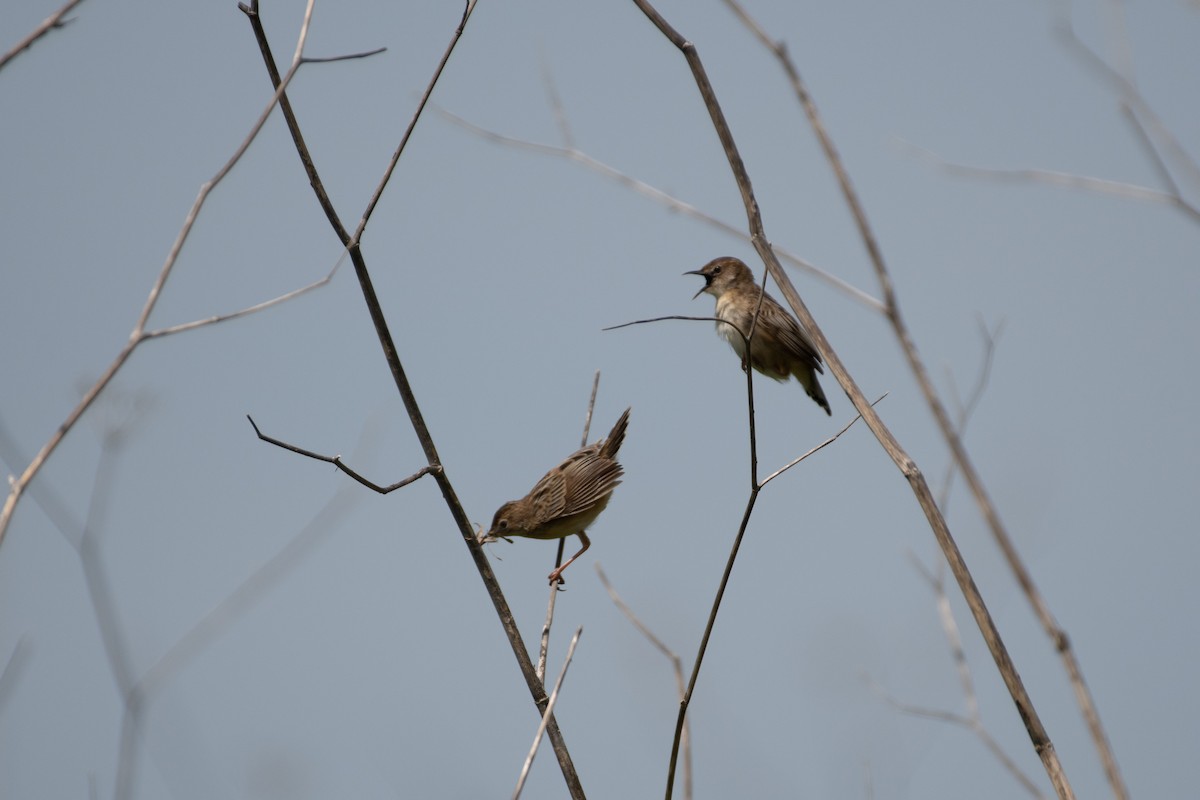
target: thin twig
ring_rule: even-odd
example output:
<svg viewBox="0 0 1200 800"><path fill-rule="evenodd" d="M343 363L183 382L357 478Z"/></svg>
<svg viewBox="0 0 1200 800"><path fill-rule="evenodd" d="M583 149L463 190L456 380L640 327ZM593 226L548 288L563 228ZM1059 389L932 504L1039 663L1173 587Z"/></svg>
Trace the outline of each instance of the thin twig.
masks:
<svg viewBox="0 0 1200 800"><path fill-rule="evenodd" d="M590 431L590 427L593 418L595 402L597 397L601 372L598 368L594 375L593 383L590 396L582 434L580 447L587 447Z"/></svg>
<svg viewBox="0 0 1200 800"><path fill-rule="evenodd" d="M25 50L29 48L38 40L53 30L60 29L69 24L71 20L63 20L64 17L84 0L70 0L46 19L11 49L0 58L0 69L4 68L10 61Z"/></svg>
<svg viewBox="0 0 1200 800"><path fill-rule="evenodd" d="M876 681L868 679L868 687L887 703L902 713L958 726L969 730L1014 778L1028 794L1037 800L1045 800L1045 795L1037 786L1004 751L982 724L962 714L905 703L897 699Z"/></svg>
<svg viewBox="0 0 1200 800"><path fill-rule="evenodd" d="M142 335L144 340L168 336L204 326L228 321L259 312L327 285L331 281L344 260L345 252L329 272L323 277L309 284L276 297L236 311L153 330L147 331Z"/></svg>
<svg viewBox="0 0 1200 800"><path fill-rule="evenodd" d="M741 193L754 246L804 328L808 330L827 365L889 456L907 480L952 570L1018 710L1034 748L1062 800L1074 797L1053 745L1020 678L1005 645L944 518L921 471L868 402L795 289L768 242L751 183L720 105L694 45L679 33L645 0L632 1L686 59ZM810 100L804 105L844 189L851 184ZM864 241L875 263L882 264L882 256L858 202L851 203ZM887 305L894 310L894 293L887 272L877 271ZM671 796L674 773L674 755L668 777L667 798ZM794 85L806 100L808 95L795 75Z"/></svg>
<svg viewBox="0 0 1200 800"><path fill-rule="evenodd" d="M435 108L438 113L453 123L478 136L494 143L572 161L670 209L702 222L744 242L750 242L749 236L743 231L658 188L632 177L572 146L559 146L543 144L504 135L479 126L445 109ZM875 312L882 313L884 309L883 303L869 294L838 277L829 273L778 245L773 245L779 258L805 271Z"/></svg>
<svg viewBox="0 0 1200 800"><path fill-rule="evenodd" d="M1051 170L1024 168L1008 169L983 167L952 162L930 151L911 143L900 141L901 146L914 156L952 175L1018 183L1038 183L1051 186L1122 197L1133 200L1164 204L1175 207L1194 219L1200 220L1200 210L1189 203L1177 193L1155 189L1141 185Z"/></svg>
<svg viewBox="0 0 1200 800"><path fill-rule="evenodd" d="M463 14L452 39L435 69L434 73L419 101L410 122L385 170L384 174L366 207L353 237L355 243L359 243L373 212L384 191L399 160L432 94L449 59L462 35L478 0L466 0Z"/></svg>
<svg viewBox="0 0 1200 800"><path fill-rule="evenodd" d="M563 581L561 579L551 583L546 615L541 633L539 648L539 653L536 669L539 679L544 682L548 649L557 595L561 589ZM597 368L594 376L581 439L581 448L587 445L601 373ZM561 565L565 550L566 536L558 539L554 569L557 570Z"/></svg>
<svg viewBox="0 0 1200 800"><path fill-rule="evenodd" d="M951 376L949 385L955 400L956 408L955 430L960 439L964 437L969 423L984 395L989 384L995 355L996 344L1004 327L1003 321L997 325L994 331L987 328L981 318L978 323L981 336L984 341L984 352L979 374L970 395L964 404L959 398ZM946 471L938 498L938 505L946 513L954 476L957 470L957 463L951 459Z"/></svg>
<svg viewBox="0 0 1200 800"><path fill-rule="evenodd" d="M29 634L22 634L10 654L0 675L0 714L13 693L22 673L29 662L32 649L30 642Z"/></svg>
<svg viewBox="0 0 1200 800"><path fill-rule="evenodd" d="M980 511L1045 630L1059 652L1116 797L1122 800L1127 796L1112 750L1068 639L1051 614L1021 560L934 386L902 315L889 270L847 170L808 91L782 43L773 43L757 25L750 27L763 44L777 56L837 178L843 197L855 220L883 293L889 322L939 428L974 497ZM909 479L1008 688L1038 754L1060 799L1074 796L1052 744L1015 669L940 510L933 499L923 476L885 427L871 413L865 420ZM815 336L835 375L852 397L850 376L843 380L840 361L826 350L825 336L818 330ZM794 291L787 299L805 324L811 317ZM747 202L752 228L761 233L756 207ZM749 19L734 0L725 0L744 19ZM743 186L743 193L751 199L748 177ZM739 157L734 164L735 172L744 172ZM765 247L759 247L764 259L769 257Z"/></svg>
<svg viewBox="0 0 1200 800"><path fill-rule="evenodd" d="M328 456L304 449L270 436L263 433L248 414L247 418L259 439L277 446L288 451L317 460L332 464L349 476L361 484L380 494L387 494L412 483L426 475L441 471L442 467L426 465L411 475L395 483L385 486L378 485L361 475L343 462L340 455L334 456Z"/></svg>
<svg viewBox="0 0 1200 800"><path fill-rule="evenodd" d="M518 800L521 793L541 741L552 718L553 710L555 705L568 668L572 660L575 649L582 632L582 626L580 626L570 641L564 663L550 695L546 709L543 714L535 735L533 743L525 760L512 796L513 800Z"/></svg>
<svg viewBox="0 0 1200 800"><path fill-rule="evenodd" d="M540 713L545 713L548 698L508 604L467 514L442 464L436 447L401 361L371 278L361 246L361 235L378 200L381 196L436 84L465 29L475 5L475 0L467 0L463 14L410 122L353 236L348 233L327 194L302 135L293 108L284 99L280 106L312 188L334 231L349 254L387 365L426 459L450 513L492 602L529 691ZM584 798L583 789L558 725L551 714L547 732L572 798ZM249 18L272 83L279 88L280 80L255 1L248 7L240 6Z"/></svg>
<svg viewBox="0 0 1200 800"><path fill-rule="evenodd" d="M1079 57L1082 63L1095 71L1097 75L1110 84L1118 94L1146 124L1154 139L1161 143L1161 149L1172 158L1177 167L1186 172L1193 184L1200 185L1200 166L1184 148L1131 80L1109 64L1079 38L1074 29L1073 23L1068 19L1057 27L1057 32L1070 51Z"/></svg>
<svg viewBox="0 0 1200 800"><path fill-rule="evenodd" d="M600 564L596 562L594 567L603 586L618 609L651 644L663 654L671 664L676 683L678 697L682 701L686 691L685 677L681 658L639 618L617 592L610 582ZM690 800L693 796L693 774L690 741L690 721L685 720L681 741L684 795L685 800Z"/></svg>
<svg viewBox="0 0 1200 800"><path fill-rule="evenodd" d="M825 447L833 443L849 430L863 415L858 414L837 432L822 442L789 462L765 478L759 483L759 487L763 488L770 482ZM890 394L886 392L870 404L874 407Z"/></svg>

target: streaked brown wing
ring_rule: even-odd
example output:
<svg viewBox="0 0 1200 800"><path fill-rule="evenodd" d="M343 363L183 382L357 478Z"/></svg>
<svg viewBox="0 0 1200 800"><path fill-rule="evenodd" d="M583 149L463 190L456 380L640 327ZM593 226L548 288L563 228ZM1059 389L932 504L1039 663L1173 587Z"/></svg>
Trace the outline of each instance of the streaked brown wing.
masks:
<svg viewBox="0 0 1200 800"><path fill-rule="evenodd" d="M819 353L807 335L800 327L796 319L768 295L764 297L761 315L765 323L772 324L777 331L781 344L797 356L811 360L811 365L819 372L823 373Z"/></svg>
<svg viewBox="0 0 1200 800"><path fill-rule="evenodd" d="M565 506L561 514L568 515L580 513L587 510L606 498L620 482L624 470L618 462L588 452L582 458L571 461L565 465L562 474L565 485Z"/></svg>
<svg viewBox="0 0 1200 800"><path fill-rule="evenodd" d="M563 515L567 496L567 486L561 466L550 471L537 483L528 496L531 501L536 519L536 524L542 524L547 521Z"/></svg>

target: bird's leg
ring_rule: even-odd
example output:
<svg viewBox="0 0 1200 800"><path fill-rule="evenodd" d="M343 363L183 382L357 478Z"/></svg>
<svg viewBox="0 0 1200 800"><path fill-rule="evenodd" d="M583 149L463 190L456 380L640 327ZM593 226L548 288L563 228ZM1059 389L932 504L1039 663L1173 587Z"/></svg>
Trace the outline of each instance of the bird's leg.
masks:
<svg viewBox="0 0 1200 800"><path fill-rule="evenodd" d="M561 578L562 572L590 547L590 541L585 531L579 531L578 535L583 545L581 549L566 562L550 573L548 577L551 584L557 583L566 583Z"/></svg>

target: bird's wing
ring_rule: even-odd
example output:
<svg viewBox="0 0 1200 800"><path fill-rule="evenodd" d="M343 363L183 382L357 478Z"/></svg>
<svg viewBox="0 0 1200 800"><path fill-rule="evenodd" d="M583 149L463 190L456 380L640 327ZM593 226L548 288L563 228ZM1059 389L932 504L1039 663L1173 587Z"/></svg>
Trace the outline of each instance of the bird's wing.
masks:
<svg viewBox="0 0 1200 800"><path fill-rule="evenodd" d="M529 495L538 524L563 515L567 496L567 483L564 477L563 464L544 475L531 491Z"/></svg>
<svg viewBox="0 0 1200 800"><path fill-rule="evenodd" d="M817 372L823 373L820 355L812 341L793 316L768 295L764 297L761 314L765 322L773 325L774 330L778 331L781 344L798 356L808 358Z"/></svg>
<svg viewBox="0 0 1200 800"><path fill-rule="evenodd" d="M594 452L587 452L579 459L574 458L565 463L561 473L565 486L565 506L562 511L562 515L571 515L585 511L606 498L620 482L624 470L618 462L598 455Z"/></svg>

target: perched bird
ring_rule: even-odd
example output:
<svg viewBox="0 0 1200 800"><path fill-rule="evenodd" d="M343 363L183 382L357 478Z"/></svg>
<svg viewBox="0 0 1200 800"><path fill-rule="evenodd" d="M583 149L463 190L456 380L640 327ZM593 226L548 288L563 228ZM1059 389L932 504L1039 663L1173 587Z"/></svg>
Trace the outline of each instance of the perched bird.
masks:
<svg viewBox="0 0 1200 800"><path fill-rule="evenodd" d="M539 539L560 539L574 534L579 536L583 546L577 553L548 575L550 583L561 582L561 573L591 546L585 531L607 506L614 489L620 482L624 470L615 458L624 438L631 409L626 408L606 438L578 450L544 476L524 498L503 504L495 514L490 529L479 541L485 543L512 537L525 537Z"/></svg>
<svg viewBox="0 0 1200 800"><path fill-rule="evenodd" d="M743 368L751 366L762 374L781 382L794 375L809 396L831 416L830 406L817 378L817 373L823 373L821 357L808 335L795 318L768 294L762 294L761 310L751 340L748 361L744 336L750 335L755 312L759 307L760 290L749 267L738 258L721 257L711 261L702 268L683 273L701 275L707 283L694 296L704 293L714 295L716 302L717 330L730 344L742 361Z"/></svg>

